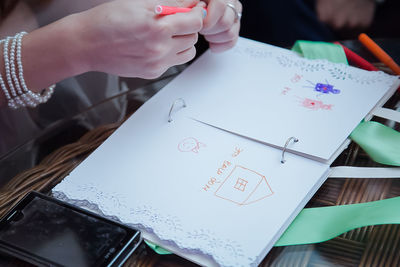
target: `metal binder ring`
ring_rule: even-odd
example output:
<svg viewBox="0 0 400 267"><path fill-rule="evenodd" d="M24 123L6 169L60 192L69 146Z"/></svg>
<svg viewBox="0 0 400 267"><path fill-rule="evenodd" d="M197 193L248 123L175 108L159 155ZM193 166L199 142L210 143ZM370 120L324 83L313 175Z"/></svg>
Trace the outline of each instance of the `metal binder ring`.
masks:
<svg viewBox="0 0 400 267"><path fill-rule="evenodd" d="M172 113L176 104L179 102L183 103L182 104L182 107L185 108L186 106L186 104L183 98L179 98L175 100L171 106L168 117L168 122L172 122L173 118L172 120Z"/></svg>
<svg viewBox="0 0 400 267"><path fill-rule="evenodd" d="M285 158L284 157L285 153L290 142L291 141L293 140L294 144L295 143L299 141L299 139L295 137L291 137L289 138L288 138L286 142L282 151L281 164L282 162L282 164L286 162Z"/></svg>

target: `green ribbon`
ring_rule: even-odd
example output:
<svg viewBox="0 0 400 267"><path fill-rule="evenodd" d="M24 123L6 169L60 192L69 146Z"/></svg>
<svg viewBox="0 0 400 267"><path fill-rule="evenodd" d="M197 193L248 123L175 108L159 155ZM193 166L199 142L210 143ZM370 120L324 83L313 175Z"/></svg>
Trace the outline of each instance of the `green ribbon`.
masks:
<svg viewBox="0 0 400 267"><path fill-rule="evenodd" d="M345 54L343 48L339 45L331 43L322 42L306 41L302 40L296 42L292 48L292 50L300 54L304 57L310 59L326 59L330 61L335 63L339 63L348 64L348 62Z"/></svg>
<svg viewBox="0 0 400 267"><path fill-rule="evenodd" d="M172 253L158 245L155 244L147 240L144 240L145 243L158 254L161 255L167 255L172 254Z"/></svg>
<svg viewBox="0 0 400 267"><path fill-rule="evenodd" d="M396 166L400 166L400 133L393 129L377 122L371 121L360 123L356 129L350 135L351 139L359 145L374 161L382 164Z"/></svg>
<svg viewBox="0 0 400 267"><path fill-rule="evenodd" d="M392 224L400 224L400 197L365 203L317 208L305 208L299 214L276 243L275 246L283 246L309 244L324 242L356 228L373 225ZM350 137L366 151L374 161L387 165L400 166L400 133L388 127L376 122L362 122L358 126L352 133ZM341 46L334 44L321 42L301 41L297 41L292 49L309 59L326 59L332 62L348 64L345 54ZM161 247L150 242L145 241L156 253L164 255L171 253Z"/></svg>
<svg viewBox="0 0 400 267"><path fill-rule="evenodd" d="M400 224L400 197L388 199L358 204L303 209L274 246L298 245L324 242L356 228L373 225L392 224Z"/></svg>

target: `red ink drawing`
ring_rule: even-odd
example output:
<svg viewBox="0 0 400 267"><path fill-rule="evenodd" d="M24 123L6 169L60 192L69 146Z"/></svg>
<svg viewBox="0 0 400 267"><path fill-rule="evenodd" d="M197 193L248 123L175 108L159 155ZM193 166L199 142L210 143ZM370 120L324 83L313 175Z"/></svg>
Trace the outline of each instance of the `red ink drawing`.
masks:
<svg viewBox="0 0 400 267"><path fill-rule="evenodd" d="M216 179L217 178L211 177L207 183L203 188L204 191L208 191L208 189L209 189L214 185L217 183L219 183L221 182Z"/></svg>
<svg viewBox="0 0 400 267"><path fill-rule="evenodd" d="M328 94L330 93L335 94L339 94L341 91L338 89L334 88L333 84L332 86L326 79L326 83L318 83L314 84L314 83L308 80L306 81L312 85L313 86L305 86L303 87L313 88L315 92L316 91L324 94Z"/></svg>
<svg viewBox="0 0 400 267"><path fill-rule="evenodd" d="M230 167L231 163L231 162L225 160L220 168L218 168L217 173L219 175L223 174L224 170L228 168L229 165Z"/></svg>
<svg viewBox="0 0 400 267"><path fill-rule="evenodd" d="M321 110L319 109L326 110L332 110L332 104L325 104L321 101L311 99L307 98L305 98L301 103L303 107L314 110Z"/></svg>
<svg viewBox="0 0 400 267"><path fill-rule="evenodd" d="M281 93L281 94L286 95L287 95L287 93L292 89L288 87L284 87L284 89Z"/></svg>
<svg viewBox="0 0 400 267"><path fill-rule="evenodd" d="M234 187L234 188L243 192L245 191L246 186L248 182L248 181L245 180L241 178L238 178Z"/></svg>
<svg viewBox="0 0 400 267"><path fill-rule="evenodd" d="M182 152L189 152L198 153L200 148L203 147L207 146L206 145L200 142L196 139L192 137L187 137L189 138L186 138L178 144L178 150Z"/></svg>
<svg viewBox="0 0 400 267"><path fill-rule="evenodd" d="M300 81L303 76L301 75L295 74L295 76L291 78L291 82L296 83Z"/></svg>
<svg viewBox="0 0 400 267"><path fill-rule="evenodd" d="M236 165L231 172L216 191L215 196L231 202L235 203L239 205L248 205L254 203L272 195L273 192L266 179L264 176L254 171L244 167Z"/></svg>
<svg viewBox="0 0 400 267"><path fill-rule="evenodd" d="M235 147L235 151L233 152L232 157L234 157L234 158L238 156L243 150L239 148Z"/></svg>

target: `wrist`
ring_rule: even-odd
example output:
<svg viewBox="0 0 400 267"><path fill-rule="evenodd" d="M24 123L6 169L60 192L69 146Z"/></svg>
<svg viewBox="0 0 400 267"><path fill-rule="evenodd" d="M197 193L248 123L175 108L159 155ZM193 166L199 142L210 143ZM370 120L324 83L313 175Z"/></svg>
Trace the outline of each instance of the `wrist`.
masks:
<svg viewBox="0 0 400 267"><path fill-rule="evenodd" d="M82 43L79 39L80 27L74 17L74 14L51 24L36 30L26 35L23 40L22 55L22 59L24 66L25 79L28 87L37 92L47 87L64 79L89 71L89 69L82 45Z"/></svg>
<svg viewBox="0 0 400 267"><path fill-rule="evenodd" d="M91 9L72 15L75 26L73 26L74 36L75 41L80 50L75 54L79 55L81 65L85 71L104 71L103 65L107 60L107 52L110 45L109 37L113 34L108 31L108 25L103 24L108 18L99 10L99 6ZM78 70L79 66L77 66Z"/></svg>
<svg viewBox="0 0 400 267"><path fill-rule="evenodd" d="M77 14L73 14L63 18L54 25L56 37L56 41L55 45L62 58L62 62L65 66L60 68L65 68L65 72L69 74L69 77L81 74L92 70L90 62L89 44L86 40L86 27L81 16L78 12Z"/></svg>
<svg viewBox="0 0 400 267"><path fill-rule="evenodd" d="M81 74L90 71L94 71L93 62L93 56L95 55L92 38L91 37L91 30L84 13L76 13L78 14L73 14L66 17L62 21L66 28L63 37L68 45L69 47L67 52L66 50L66 54L69 57L65 59L67 63L69 68L73 74L73 76Z"/></svg>

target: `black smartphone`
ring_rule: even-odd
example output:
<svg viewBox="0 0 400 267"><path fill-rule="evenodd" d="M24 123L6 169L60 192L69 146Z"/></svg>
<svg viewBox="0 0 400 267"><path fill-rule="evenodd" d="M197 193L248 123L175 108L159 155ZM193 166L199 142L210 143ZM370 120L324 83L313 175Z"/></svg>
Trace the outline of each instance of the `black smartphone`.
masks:
<svg viewBox="0 0 400 267"><path fill-rule="evenodd" d="M35 192L30 192L17 205L0 220L0 251L29 263L39 266L72 266L76 267L121 266L139 245L142 239L139 231L119 223L45 195Z"/></svg>

